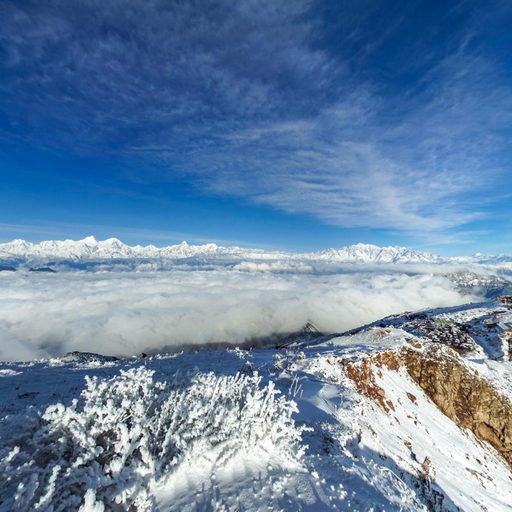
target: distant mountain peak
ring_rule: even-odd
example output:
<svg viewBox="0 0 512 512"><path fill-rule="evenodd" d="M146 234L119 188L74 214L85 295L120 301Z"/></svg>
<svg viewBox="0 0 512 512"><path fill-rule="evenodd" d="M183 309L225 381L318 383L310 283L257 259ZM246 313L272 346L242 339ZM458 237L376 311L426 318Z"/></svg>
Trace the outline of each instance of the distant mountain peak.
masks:
<svg viewBox="0 0 512 512"><path fill-rule="evenodd" d="M428 264L443 263L468 263L512 261L510 256L484 256L444 258L427 252L417 251L399 246L391 246L381 247L373 244L359 243L339 248L333 248L307 253L299 253L221 246L211 243L192 245L184 241L177 244L159 248L153 245L143 246L139 245L131 246L114 237L99 241L91 235L79 240L49 240L38 243L33 243L18 239L0 245L0 260L41 260L73 261L90 260L132 260L201 258L222 258L227 261L256 260L321 260L352 264L399 264L424 263Z"/></svg>
<svg viewBox="0 0 512 512"><path fill-rule="evenodd" d="M326 249L317 253L322 256L339 261L366 263L432 263L441 261L442 258L430 253L420 251L416 251L400 246L390 246L382 247L371 244L358 243L353 245L342 247L338 249Z"/></svg>

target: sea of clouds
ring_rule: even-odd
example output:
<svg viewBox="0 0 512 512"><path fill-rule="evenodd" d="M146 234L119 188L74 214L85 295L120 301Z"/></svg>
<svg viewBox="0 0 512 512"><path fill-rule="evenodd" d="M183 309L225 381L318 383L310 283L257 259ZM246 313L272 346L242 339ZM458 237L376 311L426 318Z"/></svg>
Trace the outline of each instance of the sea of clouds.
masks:
<svg viewBox="0 0 512 512"><path fill-rule="evenodd" d="M146 352L152 353L221 342L236 345L255 338L298 330L309 320L326 332L340 332L394 313L424 308L456 305L469 301L468 296L461 295L446 277L430 274L410 275L400 272L357 272L328 275L294 274L219 269L210 271L198 270L177 270L161 272L69 272L53 274L17 273L0 273L0 360L28 360L62 355L69 351L88 351L111 355L128 356Z"/></svg>

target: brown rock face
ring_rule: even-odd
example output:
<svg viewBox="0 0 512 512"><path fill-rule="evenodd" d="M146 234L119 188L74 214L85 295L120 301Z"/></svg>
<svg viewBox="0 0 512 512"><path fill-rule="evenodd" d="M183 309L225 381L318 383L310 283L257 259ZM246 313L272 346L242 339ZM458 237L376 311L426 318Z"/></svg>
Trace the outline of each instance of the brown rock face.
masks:
<svg viewBox="0 0 512 512"><path fill-rule="evenodd" d="M389 412L389 408L385 400L385 393L384 389L376 384L372 366L372 361L367 359L358 364L350 364L345 367L345 370L348 376L354 383L358 392L363 395L374 400L387 412Z"/></svg>
<svg viewBox="0 0 512 512"><path fill-rule="evenodd" d="M504 396L488 381L469 370L456 353L433 346L429 346L425 351L421 352L410 349L404 349L402 356L406 367L409 374L446 416L456 422L460 427L469 429L480 439L489 443L502 454L502 455L512 467L512 402Z"/></svg>
<svg viewBox="0 0 512 512"><path fill-rule="evenodd" d="M504 396L489 382L466 367L458 354L454 350L429 343L420 350L406 347L396 351L383 351L358 364L351 363L345 367L347 375L355 382L356 388L359 392L375 400L387 411L384 390L376 384L371 368L386 367L394 371L401 367L405 367L411 377L442 412L462 428L470 429L479 439L492 445L506 460L512 467L512 402Z"/></svg>

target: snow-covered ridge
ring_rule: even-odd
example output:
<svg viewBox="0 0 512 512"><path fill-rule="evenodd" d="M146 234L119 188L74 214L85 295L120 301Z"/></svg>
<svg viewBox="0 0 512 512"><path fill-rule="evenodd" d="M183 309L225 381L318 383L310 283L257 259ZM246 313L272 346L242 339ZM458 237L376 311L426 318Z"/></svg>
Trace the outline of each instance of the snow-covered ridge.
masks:
<svg viewBox="0 0 512 512"><path fill-rule="evenodd" d="M142 259L167 258L171 259L218 255L231 255L235 254L246 255L265 254L263 250L251 249L242 249L238 247L224 247L211 243L200 245L190 245L184 241L179 244L159 248L153 245L142 246L140 245L130 246L115 238L109 238L105 240L98 240L91 235L81 240L51 240L34 243L19 239L0 244L0 258L4 259L15 258L19 259L42 258L50 258L67 260L110 259L130 259L137 258Z"/></svg>
<svg viewBox="0 0 512 512"><path fill-rule="evenodd" d="M402 247L393 246L381 247L374 245L360 243L338 249L326 249L316 253L311 253L312 256L333 260L340 261L367 263L435 263L445 261L441 257L427 252L415 251Z"/></svg>
<svg viewBox="0 0 512 512"><path fill-rule="evenodd" d="M34 243L19 239L6 243L0 244L0 259L6 260L15 259L27 260L32 259L86 260L97 259L170 259L208 257L234 257L238 259L305 259L357 263L435 263L445 261L440 257L429 253L410 250L402 247L380 247L369 244L358 244L337 249L330 249L309 253L292 253L235 247L223 247L212 243L201 245L190 245L186 242L159 248L153 245L143 246L129 246L114 237L100 241L90 236L80 240L52 240Z"/></svg>
<svg viewBox="0 0 512 512"><path fill-rule="evenodd" d="M510 296L496 301L394 315L348 333L304 339L301 332L284 345L249 350L231 349L115 359L84 353L26 363L0 363L0 510L73 510L86 511L123 510L185 512L204 510L360 511L381 510L392 512L508 512L512 498L512 458L507 444L511 434L512 396L510 357L512 341L507 328L512 320ZM447 370L454 378L444 379Z"/></svg>
<svg viewBox="0 0 512 512"><path fill-rule="evenodd" d="M160 248L153 245L143 246L139 245L133 246L128 246L115 237L100 241L91 235L81 240L51 240L34 243L19 239L0 245L0 258L29 258L38 257L64 259L116 259L139 258L177 258L194 256L202 254L222 253L224 249L214 244L208 244L197 246L189 246L186 241L176 245ZM234 251L238 248L230 248Z"/></svg>

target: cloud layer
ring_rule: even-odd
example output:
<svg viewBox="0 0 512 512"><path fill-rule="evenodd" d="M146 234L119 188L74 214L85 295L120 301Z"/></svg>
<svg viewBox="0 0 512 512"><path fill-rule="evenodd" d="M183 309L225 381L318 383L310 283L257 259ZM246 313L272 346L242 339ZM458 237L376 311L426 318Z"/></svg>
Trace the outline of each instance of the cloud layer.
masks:
<svg viewBox="0 0 512 512"><path fill-rule="evenodd" d="M328 332L339 332L393 313L428 307L460 304L468 300L454 290L451 283L441 276L366 272L326 276L255 273L222 270L209 271L182 271L139 273L106 272L94 273L66 273L51 275L0 274L0 360L26 360L40 357L59 356L74 350L129 356L145 351L157 352L188 345L225 342L237 345L256 337L298 330L309 320Z"/></svg>

